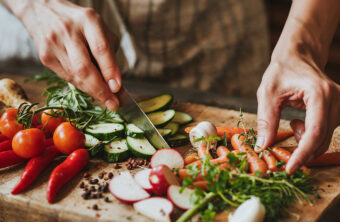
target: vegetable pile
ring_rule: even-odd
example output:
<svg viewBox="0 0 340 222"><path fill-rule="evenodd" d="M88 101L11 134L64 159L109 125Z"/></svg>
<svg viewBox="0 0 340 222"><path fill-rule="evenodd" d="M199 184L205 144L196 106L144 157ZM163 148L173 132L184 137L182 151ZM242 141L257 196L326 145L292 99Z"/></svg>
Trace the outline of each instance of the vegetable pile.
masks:
<svg viewBox="0 0 340 222"><path fill-rule="evenodd" d="M150 169L144 169L140 171L133 177L127 171L116 177L111 181L109 188L111 192L116 198L125 203L133 204L135 210L155 220L164 221L169 221L174 206L185 211L176 221L188 221L195 213L200 213L203 221L212 221L217 212L225 210L233 210L241 205L240 209L236 211L234 215L230 216L230 221L237 221L242 218L246 221L275 221L288 213L295 214L287 210L290 204L297 201L302 204L303 200L312 206L310 195L318 196L315 189L311 184L312 178L308 169L304 166L293 175L288 175L284 170L285 164L290 157L290 152L284 148L278 147L268 148L258 155L253 149L256 142L256 135L254 131L241 126L242 132L235 133L235 127L230 132L225 126L223 139L216 135L216 131L211 123L202 122L192 129L191 134L197 136L201 133L209 137L202 136L191 141L197 152L193 152L184 158L175 150L170 148L158 150L151 158ZM286 131L284 138L291 134ZM204 130L196 130L204 126ZM250 210L244 211L245 207ZM229 133L229 138L225 135Z"/></svg>

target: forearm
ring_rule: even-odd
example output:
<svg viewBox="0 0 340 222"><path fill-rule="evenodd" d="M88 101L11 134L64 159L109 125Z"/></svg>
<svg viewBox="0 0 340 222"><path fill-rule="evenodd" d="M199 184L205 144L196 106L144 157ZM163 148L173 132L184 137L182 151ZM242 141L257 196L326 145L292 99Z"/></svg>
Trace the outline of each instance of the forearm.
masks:
<svg viewBox="0 0 340 222"><path fill-rule="evenodd" d="M272 60L280 60L288 58L297 53L304 56L308 59L312 59L319 68L323 69L326 64L328 56L329 47L340 19L340 5L338 0L293 0L292 6L286 23L276 47L275 48L272 56Z"/></svg>

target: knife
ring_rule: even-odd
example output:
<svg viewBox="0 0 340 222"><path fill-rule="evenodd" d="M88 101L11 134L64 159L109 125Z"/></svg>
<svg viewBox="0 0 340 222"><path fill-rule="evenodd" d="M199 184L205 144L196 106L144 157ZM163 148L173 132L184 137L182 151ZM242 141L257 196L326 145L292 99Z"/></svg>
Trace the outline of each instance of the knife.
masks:
<svg viewBox="0 0 340 222"><path fill-rule="evenodd" d="M146 137L153 146L158 149L170 147L161 135L147 116L130 95L126 89L123 86L117 94L120 101L120 106L117 111L126 121L134 124L142 130L143 130Z"/></svg>

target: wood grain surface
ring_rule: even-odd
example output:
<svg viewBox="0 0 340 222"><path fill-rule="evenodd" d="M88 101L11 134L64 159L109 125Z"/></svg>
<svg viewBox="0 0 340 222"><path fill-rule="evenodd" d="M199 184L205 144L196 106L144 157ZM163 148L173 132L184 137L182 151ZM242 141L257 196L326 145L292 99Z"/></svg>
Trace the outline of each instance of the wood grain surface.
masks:
<svg viewBox="0 0 340 222"><path fill-rule="evenodd" d="M150 221L149 219L135 212L130 205L123 204L118 201L109 193L103 194L111 199L110 203L105 202L104 199L97 199L85 200L80 196L84 191L78 187L84 179L82 177L83 172L79 174L63 187L58 194L56 203L52 204L48 204L46 197L46 186L49 175L55 166L64 159L61 157L52 163L32 185L28 190L18 195L11 195L10 192L19 180L25 166L25 164L21 164L10 168L0 170L0 222L25 221L136 221ZM322 199L313 199L314 206L296 204L292 205L291 210L301 216L299 220L293 216L286 217L283 221L316 221L324 211L340 193L340 167L324 167L326 168L311 169L314 176L314 184L323 190L319 192ZM193 125L197 122L205 120L221 126L235 126L238 120L239 112L237 111L229 110L189 103L175 103L174 108L181 111L187 112L194 117L195 122L189 125ZM113 172L116 176L120 172L126 169L125 164L121 164L122 168L117 170L112 167L112 164L108 164L100 160L93 159L88 166L88 171L93 178L97 178L99 173L104 171L109 172ZM29 98L33 102L43 102L43 98L40 96L43 84L31 83L23 86ZM337 129L333 137L330 147L330 152L338 151L340 146L340 129ZM246 126L256 128L256 114L245 113L244 116ZM227 212L219 214L216 218L216 221L227 221ZM280 123L280 129L289 129L289 121L282 120ZM281 145L296 145L295 139L291 138L285 141ZM180 152L185 155L189 151L190 146L179 147ZM99 208L98 212L91 208L95 203ZM22 83L23 78L16 78L19 84ZM181 211L177 211L175 215L181 214ZM133 170L134 173L139 170Z"/></svg>

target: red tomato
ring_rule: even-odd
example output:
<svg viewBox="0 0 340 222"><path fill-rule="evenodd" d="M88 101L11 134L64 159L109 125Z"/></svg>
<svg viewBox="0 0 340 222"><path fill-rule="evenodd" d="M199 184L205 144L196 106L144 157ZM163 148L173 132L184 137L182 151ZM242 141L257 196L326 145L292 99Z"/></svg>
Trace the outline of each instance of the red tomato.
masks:
<svg viewBox="0 0 340 222"><path fill-rule="evenodd" d="M85 144L85 135L70 124L70 122L64 122L59 125L56 129L53 135L53 141L55 146L61 153L65 154L69 154L73 152L75 150L79 148L83 148Z"/></svg>
<svg viewBox="0 0 340 222"><path fill-rule="evenodd" d="M11 139L12 139L17 132L23 129L23 125L17 122L16 118L17 116L17 109L8 109L7 111L3 113L0 119L0 132L7 137Z"/></svg>
<svg viewBox="0 0 340 222"><path fill-rule="evenodd" d="M15 134L12 141L12 148L15 153L19 156L25 158L31 158L36 156L40 154L45 148L45 137L44 133L40 130L36 128L32 128L30 129L26 129L22 130Z"/></svg>
<svg viewBox="0 0 340 222"><path fill-rule="evenodd" d="M54 132L57 127L63 122L65 122L65 118L63 117L58 118L50 116L51 110L46 110L48 111L44 111L41 116L41 124L46 127L44 129L48 132ZM54 111L58 113L63 112L60 110L58 111Z"/></svg>

